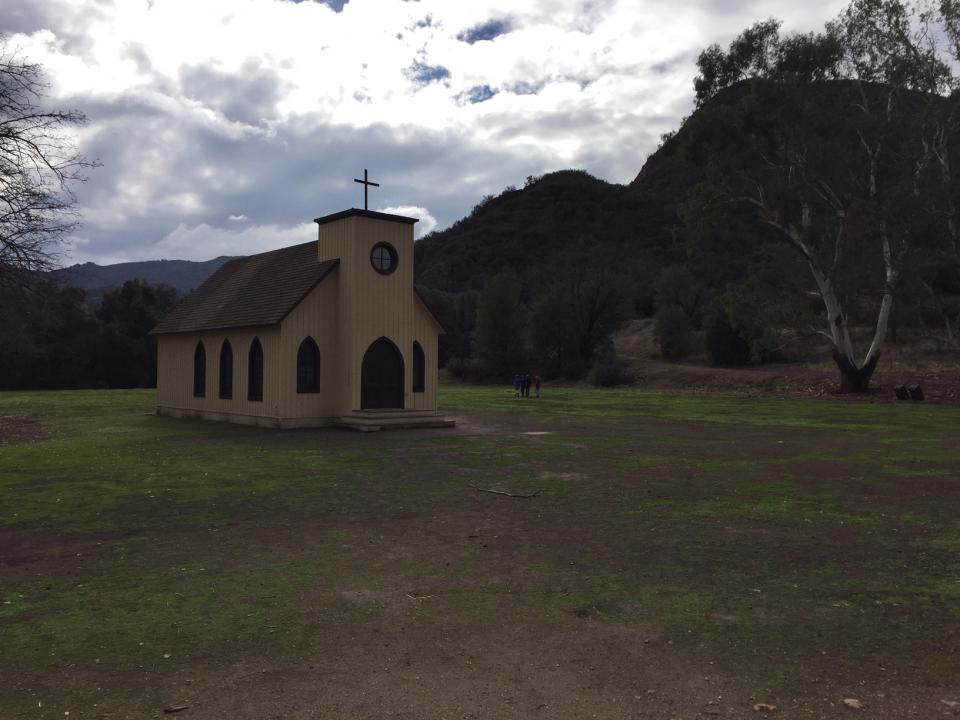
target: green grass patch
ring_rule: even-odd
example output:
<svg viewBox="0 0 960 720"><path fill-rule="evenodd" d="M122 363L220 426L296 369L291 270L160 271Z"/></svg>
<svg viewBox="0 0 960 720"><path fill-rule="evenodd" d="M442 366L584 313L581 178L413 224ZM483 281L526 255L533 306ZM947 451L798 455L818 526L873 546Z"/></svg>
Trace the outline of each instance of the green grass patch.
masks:
<svg viewBox="0 0 960 720"><path fill-rule="evenodd" d="M707 657L730 676L785 689L806 676L860 682L882 663L902 667L901 682L946 683L956 665L960 620L960 530L955 511L960 495L960 412L956 407L686 395L629 390L547 389L542 399L516 399L505 387L442 386L441 406L478 429L368 434L323 430L282 431L153 416L151 391L0 393L0 416L34 416L44 431L35 441L0 446L0 676L15 678L0 690L0 704L14 717L32 717L37 692L64 702L88 702L90 679L112 678L117 707L142 709L157 683L181 673L203 674L250 655L274 672L331 652L345 638L375 654L379 645L373 629L404 620L414 633L449 624L462 633L485 633L503 617L554 633L571 618L643 629L659 647L692 662ZM538 494L532 498L506 498L482 490ZM64 672L82 667L84 679L63 683Z"/></svg>

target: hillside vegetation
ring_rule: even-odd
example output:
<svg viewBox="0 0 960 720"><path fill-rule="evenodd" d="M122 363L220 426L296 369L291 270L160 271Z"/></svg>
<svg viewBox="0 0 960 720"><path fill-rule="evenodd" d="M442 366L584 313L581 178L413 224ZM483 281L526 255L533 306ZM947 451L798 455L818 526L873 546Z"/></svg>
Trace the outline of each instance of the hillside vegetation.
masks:
<svg viewBox="0 0 960 720"><path fill-rule="evenodd" d="M531 179L523 189L508 188L501 195L484 199L469 215L449 228L421 239L416 246L416 278L421 285L449 292L482 289L488 280L504 270L515 272L521 280L527 300L546 289L573 264L586 263L591 269L609 271L632 279L641 307L650 301L649 289L657 268L678 256L673 237L678 222L669 202L682 194L682 190L672 198L645 189L643 180L630 187L603 182L582 171L566 170Z"/></svg>
<svg viewBox="0 0 960 720"><path fill-rule="evenodd" d="M232 257L221 256L211 260L199 262L180 260L157 260L111 264L104 266L89 262L51 271L49 276L65 284L85 291L87 303L92 307L98 306L104 294L122 285L129 280L140 279L153 285L164 285L174 288L181 297L200 286L210 275Z"/></svg>

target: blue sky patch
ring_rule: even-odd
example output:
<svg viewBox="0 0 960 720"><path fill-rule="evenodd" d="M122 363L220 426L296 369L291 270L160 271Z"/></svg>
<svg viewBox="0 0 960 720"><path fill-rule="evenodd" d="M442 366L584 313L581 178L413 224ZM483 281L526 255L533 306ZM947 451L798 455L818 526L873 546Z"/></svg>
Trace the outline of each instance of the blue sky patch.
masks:
<svg viewBox="0 0 960 720"><path fill-rule="evenodd" d="M320 3L326 5L338 13L342 12L343 8L350 0L313 0ZM307 0L292 0L293 2L298 4Z"/></svg>
<svg viewBox="0 0 960 720"><path fill-rule="evenodd" d="M451 75L449 70L445 67L441 65L432 66L415 60L413 63L406 71L407 76L415 83L422 86L441 80L448 79Z"/></svg>
<svg viewBox="0 0 960 720"><path fill-rule="evenodd" d="M494 19L485 22L463 31L457 37L458 40L471 44L482 41L489 41L499 36L510 32L512 28L511 24L508 20Z"/></svg>
<svg viewBox="0 0 960 720"><path fill-rule="evenodd" d="M474 104L483 102L490 99L496 95L497 91L492 89L488 84L474 86L458 96L458 100L467 103Z"/></svg>

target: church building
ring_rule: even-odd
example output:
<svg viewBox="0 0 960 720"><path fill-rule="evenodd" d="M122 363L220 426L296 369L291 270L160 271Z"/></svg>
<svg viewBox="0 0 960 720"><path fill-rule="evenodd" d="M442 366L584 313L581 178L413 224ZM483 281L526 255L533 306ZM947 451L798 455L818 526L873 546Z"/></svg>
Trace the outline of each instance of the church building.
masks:
<svg viewBox="0 0 960 720"><path fill-rule="evenodd" d="M194 417L283 428L333 426L372 430L388 427L447 426L454 424L437 413L438 337L443 329L414 289L414 218L363 210L352 209L315 219L319 229L318 241L228 261L151 330L158 342L157 414L178 417Z"/></svg>

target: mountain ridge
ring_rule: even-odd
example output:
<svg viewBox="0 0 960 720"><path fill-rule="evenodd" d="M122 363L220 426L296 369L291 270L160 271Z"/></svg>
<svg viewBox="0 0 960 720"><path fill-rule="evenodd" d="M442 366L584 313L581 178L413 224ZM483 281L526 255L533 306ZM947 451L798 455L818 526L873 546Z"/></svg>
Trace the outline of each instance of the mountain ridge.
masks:
<svg viewBox="0 0 960 720"><path fill-rule="evenodd" d="M101 265L91 262L81 263L51 271L47 274L63 283L86 290L88 304L96 306L104 294L130 280L138 278L155 285L164 284L173 287L181 297L200 285L232 256L219 256L207 261L169 260L152 260Z"/></svg>

